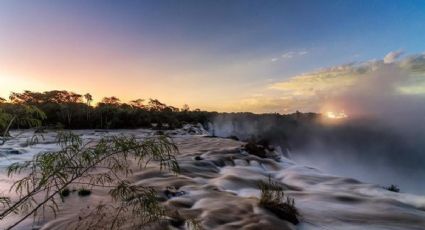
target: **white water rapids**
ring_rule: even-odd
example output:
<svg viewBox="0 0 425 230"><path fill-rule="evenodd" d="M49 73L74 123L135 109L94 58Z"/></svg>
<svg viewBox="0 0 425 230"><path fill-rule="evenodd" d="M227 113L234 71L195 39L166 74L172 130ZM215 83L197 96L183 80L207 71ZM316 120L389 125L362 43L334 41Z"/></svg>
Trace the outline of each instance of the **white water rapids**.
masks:
<svg viewBox="0 0 425 230"><path fill-rule="evenodd" d="M131 179L137 184L152 186L161 191L171 186L175 187L180 195L172 197L164 202L165 206L177 210L181 215L197 218L204 229L358 229L372 229L376 230L393 229L425 229L425 197L403 193L394 193L373 184L363 183L354 179L330 175L313 168L306 167L282 156L280 162L266 158L262 158L249 154L240 148L244 143L230 139L206 137L201 130L195 130L191 136L186 130L170 132L180 152L177 158L182 172L177 175L165 172L159 172L158 168L152 166L135 173ZM300 213L300 224L294 225L277 217L270 212L258 206L259 189L258 182L268 180L269 176L285 185L285 195L295 198L295 205ZM53 134L46 134L45 139L32 146L22 145L32 133L27 133L18 139L11 141L0 147L1 191L5 193L12 182L5 174L4 169L13 162L31 159L33 155L40 152L58 149ZM65 203L61 204L61 210L57 218L47 217L46 221L36 224L43 229L60 229L75 228L80 210L105 198L105 191L94 190L91 196L82 198L74 194L65 199ZM96 132L92 130L76 131L84 140L97 139L104 135L135 135L141 137L154 134L149 130L117 130L106 132ZM155 227L155 229L186 229L188 225L174 226L163 224ZM32 221L28 220L16 229L30 229L33 225ZM14 218L0 222L0 229L6 227ZM13 154L13 150L18 150L21 154Z"/></svg>

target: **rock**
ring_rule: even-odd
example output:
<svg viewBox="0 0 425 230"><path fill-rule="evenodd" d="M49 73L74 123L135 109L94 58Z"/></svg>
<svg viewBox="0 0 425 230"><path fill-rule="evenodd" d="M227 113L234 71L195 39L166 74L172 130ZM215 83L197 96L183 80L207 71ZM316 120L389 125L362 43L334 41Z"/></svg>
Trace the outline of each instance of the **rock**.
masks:
<svg viewBox="0 0 425 230"><path fill-rule="evenodd" d="M182 196L186 194L186 192L182 191L178 191L176 188L172 187L168 187L167 189L163 191L164 195L169 199L175 197Z"/></svg>
<svg viewBox="0 0 425 230"><path fill-rule="evenodd" d="M250 154L255 155L262 158L266 158L266 152L264 146L260 145L259 145L253 141L249 141L244 147L245 150Z"/></svg>
<svg viewBox="0 0 425 230"><path fill-rule="evenodd" d="M14 149L10 148L8 148L1 150L1 151L6 154L19 155L23 153L19 150Z"/></svg>
<svg viewBox="0 0 425 230"><path fill-rule="evenodd" d="M185 221L186 220L182 219L173 218L169 220L169 223L173 226L178 228L184 225Z"/></svg>
<svg viewBox="0 0 425 230"><path fill-rule="evenodd" d="M234 135L232 135L226 138L234 140L239 141L239 138L236 136Z"/></svg>

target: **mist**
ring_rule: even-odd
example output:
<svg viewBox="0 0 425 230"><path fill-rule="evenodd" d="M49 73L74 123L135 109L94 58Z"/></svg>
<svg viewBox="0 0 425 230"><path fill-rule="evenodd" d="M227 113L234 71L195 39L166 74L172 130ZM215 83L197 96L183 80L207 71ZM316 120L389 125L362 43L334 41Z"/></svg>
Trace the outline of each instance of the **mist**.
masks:
<svg viewBox="0 0 425 230"><path fill-rule="evenodd" d="M245 140L252 139L266 139L286 150L288 156L299 163L320 169L326 173L356 178L363 181L386 186L392 184L399 185L402 191L419 194L425 194L425 184L419 182L425 175L425 108L425 97L421 90L424 85L425 78L423 73L425 69L424 55L411 56L399 61L394 60L398 55L383 60L351 65L346 71L354 80L352 85L323 100L319 106L323 112L330 110L343 110L348 114L348 118L336 120L317 114L311 114L295 113L291 115L266 114L262 115L248 114L223 114L215 117L212 128L215 135L226 137L233 135Z"/></svg>

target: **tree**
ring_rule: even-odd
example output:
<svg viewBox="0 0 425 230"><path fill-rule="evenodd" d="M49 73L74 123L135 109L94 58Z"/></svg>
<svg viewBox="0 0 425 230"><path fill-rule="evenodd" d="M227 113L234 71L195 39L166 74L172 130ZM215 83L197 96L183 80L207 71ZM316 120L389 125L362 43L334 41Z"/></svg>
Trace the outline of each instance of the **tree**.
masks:
<svg viewBox="0 0 425 230"><path fill-rule="evenodd" d="M130 160L134 160L140 169L144 168L147 162L154 162L159 164L160 168L178 172L179 168L175 156L178 150L174 143L166 136L148 138L141 141L133 136L115 136L103 138L96 142L85 144L79 136L71 133L59 133L57 139L61 147L61 151L41 153L35 156L32 160L20 163L15 163L8 167L8 175L11 176L25 172L29 173L14 184L11 189L19 195L15 201L5 197L0 199L7 208L0 213L0 221L16 211L24 215L6 229L11 229L27 218L46 208L51 208L55 214L58 210L57 202L64 202L64 198L61 192L71 185L109 188L109 194L115 204L99 206L93 210L100 216L109 215L105 219L107 225L112 229L116 229L127 217L128 212L134 216L135 224L140 225L146 224L146 222L159 220L164 213L157 200L154 188L139 185L135 185L123 178L132 175L132 164ZM89 229L102 228L104 226L89 226ZM103 168L102 173L96 172L97 168ZM94 215L87 215L87 219ZM82 217L82 222L86 218Z"/></svg>
<svg viewBox="0 0 425 230"><path fill-rule="evenodd" d="M1 97L0 98L0 104L7 102L5 101L7 100Z"/></svg>
<svg viewBox="0 0 425 230"><path fill-rule="evenodd" d="M86 100L87 109L86 110L86 118L88 122L90 118L90 113L91 103L93 100L92 95L88 93L87 92L84 96L84 97Z"/></svg>
<svg viewBox="0 0 425 230"><path fill-rule="evenodd" d="M46 119L46 115L41 110L34 106L26 105L20 105L13 107L13 111L7 112L0 109L0 145L4 145L7 140L14 138L10 136L9 132L13 124L19 127L31 128L41 126L41 121Z"/></svg>
<svg viewBox="0 0 425 230"><path fill-rule="evenodd" d="M61 105L62 109L62 113L65 117L68 125L68 127L72 127L72 117L74 112L75 112L77 104L82 102L82 95L71 92L63 91L59 91L59 95L61 96L59 101L56 102ZM51 91L54 92L56 91Z"/></svg>
<svg viewBox="0 0 425 230"><path fill-rule="evenodd" d="M31 105L38 104L42 103L45 99L45 95L44 97L43 93L33 92L27 90L22 93L20 93L12 92L9 98L12 103L19 104L29 104Z"/></svg>
<svg viewBox="0 0 425 230"><path fill-rule="evenodd" d="M131 101L130 100L130 105L134 108L141 108L141 109L145 108L145 105L142 103L146 100L142 99L136 99Z"/></svg>
<svg viewBox="0 0 425 230"><path fill-rule="evenodd" d="M84 97L86 100L86 104L89 106L91 106L91 102L93 101L92 95L88 93L87 92L84 96Z"/></svg>
<svg viewBox="0 0 425 230"><path fill-rule="evenodd" d="M148 106L150 111L163 111L166 107L167 109L167 105L163 103L162 104L159 100L155 99L149 99L149 101Z"/></svg>
<svg viewBox="0 0 425 230"><path fill-rule="evenodd" d="M119 105L120 103L120 99L114 96L110 97L104 97L101 102L101 103L111 105Z"/></svg>
<svg viewBox="0 0 425 230"><path fill-rule="evenodd" d="M190 107L186 104L184 104L181 110L182 112L186 112L190 111Z"/></svg>
<svg viewBox="0 0 425 230"><path fill-rule="evenodd" d="M172 106L168 106L156 99L151 99L147 101L140 99L132 100L127 104L121 102L119 98L115 97L106 97L93 107L91 106L93 99L89 93L82 95L73 92L62 90L51 90L53 91L38 92L26 91L18 93L11 93L9 103L0 103L0 108L4 109L8 113L16 107L20 105L26 105L35 106L45 113L49 117L43 121L43 125L51 127L63 127L69 129L94 128L133 128L150 127L152 123L163 124L169 124L166 128L177 128L186 123L199 122L204 123L208 117L213 115L212 113L190 110L191 111L180 110ZM184 109L189 109L185 105Z"/></svg>

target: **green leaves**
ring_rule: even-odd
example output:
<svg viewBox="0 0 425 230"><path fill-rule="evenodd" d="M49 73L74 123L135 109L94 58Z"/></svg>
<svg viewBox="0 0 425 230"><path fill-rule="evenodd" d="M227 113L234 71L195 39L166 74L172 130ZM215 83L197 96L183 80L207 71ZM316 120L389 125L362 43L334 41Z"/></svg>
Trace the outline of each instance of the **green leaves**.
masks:
<svg viewBox="0 0 425 230"><path fill-rule="evenodd" d="M116 208L123 212L130 212L148 221L160 218L163 212L156 199L156 193L152 188L135 185L124 179L132 173L133 161L137 162L140 169L150 162L158 164L162 170L167 170L178 172L179 168L175 156L178 150L170 138L163 136L138 139L134 136L113 136L105 137L97 141L84 142L79 136L69 132L59 132L56 138L62 150L54 152L47 152L36 155L31 161L12 164L8 169L8 175L12 176L16 174L27 173L23 178L15 182L11 188L20 197L6 210L0 214L0 220L15 211L27 213L18 223L29 216L36 213L38 209L48 207L55 213L58 211L57 198L63 201L60 192L71 185L83 185L89 187L104 187L111 188L109 195L117 204ZM40 193L44 199L35 199ZM122 218L120 214L114 218Z"/></svg>
<svg viewBox="0 0 425 230"><path fill-rule="evenodd" d="M46 119L46 114L35 106L20 104L15 106L11 112L6 112L0 109L0 136L1 134L0 141L0 145L2 145L9 139L14 138L9 136L9 132L13 124L20 127L32 128L42 126L42 120Z"/></svg>

